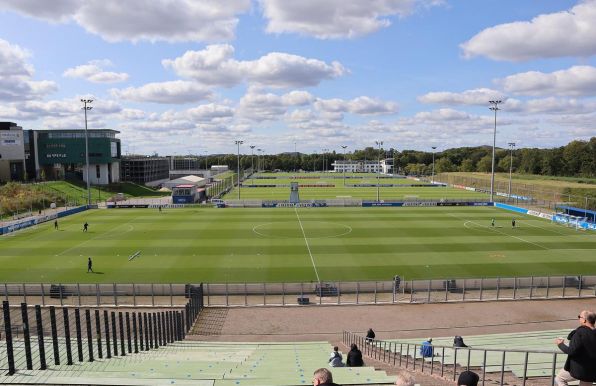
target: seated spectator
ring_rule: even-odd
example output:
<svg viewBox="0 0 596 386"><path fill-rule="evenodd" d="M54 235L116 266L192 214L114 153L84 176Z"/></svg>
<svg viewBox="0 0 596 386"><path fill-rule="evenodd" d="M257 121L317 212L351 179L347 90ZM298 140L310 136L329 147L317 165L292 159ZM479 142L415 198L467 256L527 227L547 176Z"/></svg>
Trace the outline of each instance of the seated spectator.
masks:
<svg viewBox="0 0 596 386"><path fill-rule="evenodd" d="M456 347L468 347L464 342L462 337L460 336L455 336L453 346Z"/></svg>
<svg viewBox="0 0 596 386"><path fill-rule="evenodd" d="M332 367L342 367L344 366L342 360L343 360L342 355L338 352L338 348L339 347L335 346L333 351L330 356L329 361L329 365Z"/></svg>
<svg viewBox="0 0 596 386"><path fill-rule="evenodd" d="M356 344L352 343L351 345L351 349L347 356L346 365L346 366L355 367L359 367L364 366L363 358L361 352L358 348Z"/></svg>
<svg viewBox="0 0 596 386"><path fill-rule="evenodd" d="M479 376L475 373L471 371L464 371L459 375L457 385L460 386L477 386L479 381Z"/></svg>
<svg viewBox="0 0 596 386"><path fill-rule="evenodd" d="M429 357L433 357L434 353L434 349L432 345L432 338L429 337L426 341L423 342L420 348L420 355L424 358Z"/></svg>
<svg viewBox="0 0 596 386"><path fill-rule="evenodd" d="M369 328L368 332L367 330L366 341L370 341L374 340L376 335L375 334L372 328Z"/></svg>
<svg viewBox="0 0 596 386"><path fill-rule="evenodd" d="M314 386L339 386L338 384L334 383L333 384L333 379L332 374L328 369L324 368L320 368L314 372L312 381Z"/></svg>
<svg viewBox="0 0 596 386"><path fill-rule="evenodd" d="M414 386L415 384L414 376L407 372L403 371L397 375L397 377L395 385L400 386Z"/></svg>

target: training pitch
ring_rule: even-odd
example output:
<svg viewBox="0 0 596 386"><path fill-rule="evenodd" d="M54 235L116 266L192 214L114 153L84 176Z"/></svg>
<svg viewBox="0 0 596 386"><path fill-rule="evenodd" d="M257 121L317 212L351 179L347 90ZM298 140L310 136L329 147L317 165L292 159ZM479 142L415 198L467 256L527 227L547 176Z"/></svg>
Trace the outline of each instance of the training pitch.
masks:
<svg viewBox="0 0 596 386"><path fill-rule="evenodd" d="M596 274L596 234L555 225L540 218L518 215L491 207L379 208L326 208L220 209L212 208L181 209L98 209L59 219L59 230L55 230L52 222L0 237L0 282L12 282L113 283L277 282L351 280L389 280L396 274L408 279L576 274ZM93 258L94 273L86 273L88 256ZM83 232L81 225L89 222L89 232ZM517 227L512 230L511 219L517 219ZM491 218L495 218L495 227L491 226Z"/></svg>

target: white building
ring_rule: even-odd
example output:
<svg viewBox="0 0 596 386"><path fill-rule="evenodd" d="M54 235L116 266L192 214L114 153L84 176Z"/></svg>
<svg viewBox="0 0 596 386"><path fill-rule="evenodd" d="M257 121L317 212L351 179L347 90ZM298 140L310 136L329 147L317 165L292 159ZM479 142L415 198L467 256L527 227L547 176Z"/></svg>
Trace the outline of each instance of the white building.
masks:
<svg viewBox="0 0 596 386"><path fill-rule="evenodd" d="M333 168L333 172L340 173L388 173L388 170L391 170L392 165L387 163L387 161L393 162L390 160L381 160L381 162L376 161L350 160L337 160L332 164Z"/></svg>

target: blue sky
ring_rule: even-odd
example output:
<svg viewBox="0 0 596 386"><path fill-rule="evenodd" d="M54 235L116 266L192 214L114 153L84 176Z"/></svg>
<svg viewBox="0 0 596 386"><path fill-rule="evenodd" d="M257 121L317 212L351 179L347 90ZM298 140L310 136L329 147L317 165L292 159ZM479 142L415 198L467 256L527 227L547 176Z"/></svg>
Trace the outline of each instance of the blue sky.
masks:
<svg viewBox="0 0 596 386"><path fill-rule="evenodd" d="M494 119L488 101L495 98L503 101L497 117L497 146L506 147L508 142L516 142L518 147L552 147L596 135L596 0L575 1L511 0L456 1L452 0L205 0L51 0L0 0L0 120L15 121L25 128L54 129L84 127L80 98L89 96L95 100L89 113L90 127L119 129L125 153L194 154L235 152L234 140L243 140L245 154L251 144L270 153L296 150L303 152L364 148L382 139L385 148L428 150L491 144Z"/></svg>

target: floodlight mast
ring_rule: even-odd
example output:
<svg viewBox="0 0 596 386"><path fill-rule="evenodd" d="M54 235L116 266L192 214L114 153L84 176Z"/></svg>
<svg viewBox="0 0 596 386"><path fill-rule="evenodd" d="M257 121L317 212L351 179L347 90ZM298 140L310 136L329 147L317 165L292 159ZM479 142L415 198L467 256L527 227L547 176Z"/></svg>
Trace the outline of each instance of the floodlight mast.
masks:
<svg viewBox="0 0 596 386"><path fill-rule="evenodd" d="M240 145L244 143L244 141L240 140L236 140L235 143L237 146L237 171L238 175L237 177L238 195L238 199L239 201L241 196L240 189L241 189L240 182L240 155L239 153Z"/></svg>
<svg viewBox="0 0 596 386"><path fill-rule="evenodd" d="M378 147L378 157L377 172L377 202L380 202L380 192L379 188L380 180L380 160L381 146L383 145L383 141L375 141Z"/></svg>
<svg viewBox="0 0 596 386"><path fill-rule="evenodd" d="M513 159L512 154L513 150L516 145L514 142L509 142L508 144L510 148L510 165L509 178L508 195L508 199L511 200L512 176L512 163Z"/></svg>
<svg viewBox="0 0 596 386"><path fill-rule="evenodd" d="M344 159L343 176L343 186L345 187L346 170L347 166L346 153L345 149L347 148L347 145L341 145L341 146L343 150Z"/></svg>
<svg viewBox="0 0 596 386"><path fill-rule="evenodd" d="M497 106L503 102L500 100L492 100L488 102L491 104L490 110L494 111L494 124L493 139L492 156L491 177L490 200L493 203L494 191L494 183L495 161L495 154L496 140L497 118L497 111L501 109Z"/></svg>
<svg viewBox="0 0 596 386"><path fill-rule="evenodd" d="M86 105L93 102L93 99L83 98L82 97L81 102L85 105L81 108L84 110L85 128L85 147L86 169L87 196L87 202L88 208L91 204L90 178L89 169L90 168L89 161L88 136L88 134L87 111L92 109L92 107Z"/></svg>
<svg viewBox="0 0 596 386"><path fill-rule="evenodd" d="M435 184L434 183L434 179L435 167L435 149L437 148L436 146L432 146L432 166L431 183Z"/></svg>

